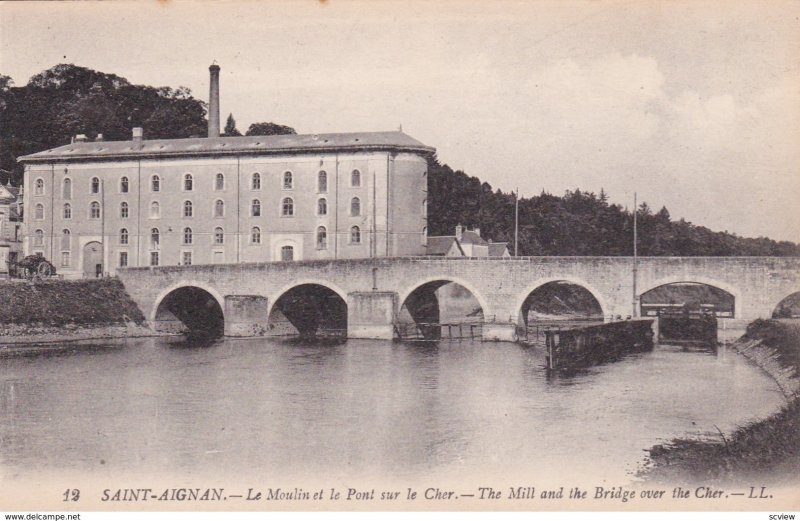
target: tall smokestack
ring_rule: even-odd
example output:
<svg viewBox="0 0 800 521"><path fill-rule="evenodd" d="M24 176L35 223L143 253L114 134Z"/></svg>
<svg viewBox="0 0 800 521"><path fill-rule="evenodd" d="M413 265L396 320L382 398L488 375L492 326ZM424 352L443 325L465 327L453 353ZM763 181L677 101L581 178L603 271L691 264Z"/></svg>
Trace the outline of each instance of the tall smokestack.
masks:
<svg viewBox="0 0 800 521"><path fill-rule="evenodd" d="M220 66L213 64L209 67L210 75L210 87L209 102L208 125L208 138L215 138L220 136L220 122L219 99L219 76Z"/></svg>

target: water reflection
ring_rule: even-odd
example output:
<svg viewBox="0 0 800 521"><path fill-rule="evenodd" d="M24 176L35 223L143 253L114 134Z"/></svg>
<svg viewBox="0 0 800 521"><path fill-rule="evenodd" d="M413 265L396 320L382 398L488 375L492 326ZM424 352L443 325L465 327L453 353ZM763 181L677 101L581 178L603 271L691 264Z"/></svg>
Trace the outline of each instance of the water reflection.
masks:
<svg viewBox="0 0 800 521"><path fill-rule="evenodd" d="M312 343L270 339L225 339L209 342L133 338L129 341L89 343L63 350L0 359L0 463L3 476L26 477L72 469L115 476L172 471L188 476L303 476L338 477L379 476L414 479L435 476L454 477L481 473L582 472L588 467L602 470L610 477L624 476L640 462L645 448L671 437L730 430L750 419L771 414L783 400L772 381L737 355L664 346L570 376L547 376L541 349L507 344L473 342L408 344L359 341Z"/></svg>

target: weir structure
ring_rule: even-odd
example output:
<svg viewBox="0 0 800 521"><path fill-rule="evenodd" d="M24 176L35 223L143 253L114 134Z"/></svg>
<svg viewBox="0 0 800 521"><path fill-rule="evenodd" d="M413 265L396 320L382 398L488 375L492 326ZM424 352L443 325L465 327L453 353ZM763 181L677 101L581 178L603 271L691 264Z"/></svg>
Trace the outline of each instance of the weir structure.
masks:
<svg viewBox="0 0 800 521"><path fill-rule="evenodd" d="M642 295L671 284L703 284L728 297L725 306L715 310L720 340L738 337L751 320L771 317L784 299L800 292L800 258L776 257L639 257L637 267L636 296L632 277L633 259L629 257L547 257L475 258L404 257L340 260L120 268L118 275L128 292L157 331L170 331L192 319L206 324L217 322L226 336L257 336L279 334L289 323L301 334L313 335L321 331L332 331L350 338L395 339L400 312L405 309L413 320L425 323L436 322L440 305L436 300L436 288L454 282L472 294L482 313L482 335L485 340L516 341L527 320L528 298L536 289L553 282L567 282L584 288L594 297L606 322L629 318L647 309L638 301Z"/></svg>

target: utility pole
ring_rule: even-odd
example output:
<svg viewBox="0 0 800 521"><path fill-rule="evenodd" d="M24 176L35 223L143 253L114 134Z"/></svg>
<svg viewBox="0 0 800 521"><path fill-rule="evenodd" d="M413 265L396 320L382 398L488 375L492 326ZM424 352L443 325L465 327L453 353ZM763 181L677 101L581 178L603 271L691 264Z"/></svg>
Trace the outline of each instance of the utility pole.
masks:
<svg viewBox="0 0 800 521"><path fill-rule="evenodd" d="M638 237L637 222L638 207L637 194L635 191L634 195L633 216L633 286L632 284L633 292L633 298L632 303L633 311L631 317L638 317L638 311L637 300L638 300L637 289L638 253L637 248Z"/></svg>
<svg viewBox="0 0 800 521"><path fill-rule="evenodd" d="M517 186L515 193L515 231L514 252L514 256L517 257L518 255L518 243L519 221L519 190Z"/></svg>

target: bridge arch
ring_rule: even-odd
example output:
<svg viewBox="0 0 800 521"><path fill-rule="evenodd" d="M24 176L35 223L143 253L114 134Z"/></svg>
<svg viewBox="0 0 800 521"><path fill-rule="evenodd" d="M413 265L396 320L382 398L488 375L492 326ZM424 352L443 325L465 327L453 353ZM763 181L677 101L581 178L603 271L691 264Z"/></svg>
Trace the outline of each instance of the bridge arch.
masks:
<svg viewBox="0 0 800 521"><path fill-rule="evenodd" d="M210 294L216 301L220 307L224 312L224 297L215 289L209 285L203 282L192 280L185 280L174 284L163 290L159 294L156 298L149 317L151 322L155 321L158 310L166 297L173 292L184 287L195 287L203 290Z"/></svg>
<svg viewBox="0 0 800 521"><path fill-rule="evenodd" d="M341 287L328 281L319 279L300 279L284 286L274 294L274 298L270 299L267 319L271 329L278 334L292 335L298 334L302 337L318 337L320 332L325 336L345 337L347 332L347 310L348 304L347 295Z"/></svg>
<svg viewBox="0 0 800 521"><path fill-rule="evenodd" d="M601 292L583 279L572 276L559 276L553 277L540 278L528 286L521 292L520 292L515 300L513 309L519 321L521 319L525 302L532 293L544 285L555 282L567 282L581 287L588 291L594 298L600 307L605 322L612 315L612 311L607 301Z"/></svg>
<svg viewBox="0 0 800 521"><path fill-rule="evenodd" d="M486 300L482 294L476 290L473 284L456 277L441 275L419 279L399 293L397 313L395 317L395 334L400 339L421 338L429 340L440 340L446 325L447 338L452 338L452 326L458 325L459 336L463 334L463 326L468 328L470 338L472 339L476 326L480 332L489 310Z"/></svg>
<svg viewBox="0 0 800 521"><path fill-rule="evenodd" d="M796 317L798 313L798 308L800 308L800 288L796 288L796 289L769 303L768 311L768 317L775 318L785 318ZM781 316L784 309L789 314L786 316Z"/></svg>
<svg viewBox="0 0 800 521"><path fill-rule="evenodd" d="M283 296L294 288L305 285L314 285L326 288L336 294L347 304L347 293L342 288L335 284L325 280L319 279L306 278L294 281L282 287L274 293L269 302L269 314L271 315L278 300Z"/></svg>
<svg viewBox="0 0 800 521"><path fill-rule="evenodd" d="M487 301L481 293L476 289L472 283L468 282L461 278L448 275L441 275L437 276L430 276L422 279L418 279L399 294L398 304L401 308L410 295L419 288L427 284L434 282L442 281L445 283L454 283L463 287L471 293L475 298L483 311L484 316L491 316L491 311Z"/></svg>
<svg viewBox="0 0 800 521"><path fill-rule="evenodd" d="M155 330L164 332L198 334L204 336L222 336L224 329L224 299L215 289L204 283L197 281L182 281L168 287L159 293L150 314L150 323Z"/></svg>
<svg viewBox="0 0 800 521"><path fill-rule="evenodd" d="M716 279L704 277L692 276L688 277L684 276L673 276L656 280L648 284L642 284L638 292L637 299L641 299L642 295L652 290L662 286L673 284L685 284L689 283L702 284L720 289L728 293L734 297L734 309L733 318L740 318L742 313L742 294L739 289L725 282Z"/></svg>

